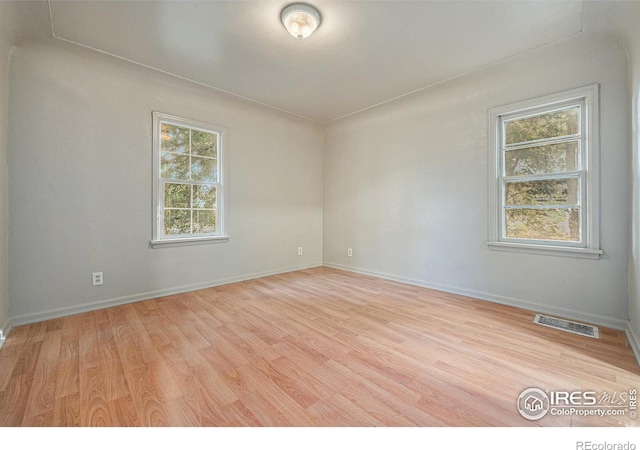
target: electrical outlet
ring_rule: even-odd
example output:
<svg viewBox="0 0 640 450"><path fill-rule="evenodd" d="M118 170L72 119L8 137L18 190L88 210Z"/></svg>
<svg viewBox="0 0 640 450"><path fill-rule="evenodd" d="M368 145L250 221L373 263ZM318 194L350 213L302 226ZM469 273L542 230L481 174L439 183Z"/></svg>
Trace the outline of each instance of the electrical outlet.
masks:
<svg viewBox="0 0 640 450"><path fill-rule="evenodd" d="M103 272L93 272L92 275L92 282L93 286L103 285L104 282L103 277Z"/></svg>
<svg viewBox="0 0 640 450"><path fill-rule="evenodd" d="M298 247L298 254L299 256L303 254L303 247Z"/></svg>
<svg viewBox="0 0 640 450"><path fill-rule="evenodd" d="M352 257L353 254L352 249L353 248L348 248L347 251L347 255L348 257Z"/></svg>

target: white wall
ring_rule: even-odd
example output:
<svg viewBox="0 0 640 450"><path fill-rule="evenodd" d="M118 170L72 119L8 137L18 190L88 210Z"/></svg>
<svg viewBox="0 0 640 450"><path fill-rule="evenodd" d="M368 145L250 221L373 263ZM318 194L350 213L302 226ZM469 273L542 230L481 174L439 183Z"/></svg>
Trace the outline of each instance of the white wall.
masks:
<svg viewBox="0 0 640 450"><path fill-rule="evenodd" d="M8 69L9 55L15 40L15 31L13 27L11 4L0 2L0 346L4 340L4 336L9 326L8 268L8 181L7 158L7 121L8 83Z"/></svg>
<svg viewBox="0 0 640 450"><path fill-rule="evenodd" d="M168 76L64 43L29 44L14 50L11 61L11 91L9 124L10 210L9 290L11 318L18 324L96 307L261 275L321 264L322 202L322 130L318 125ZM227 127L228 131L228 222L230 243L151 249L152 111L158 111ZM92 271L104 271L104 286L91 287ZM297 256L297 246L305 248L303 256Z"/></svg>
<svg viewBox="0 0 640 450"><path fill-rule="evenodd" d="M15 44L36 36L41 36L39 29L43 23L42 19L46 17L45 10L46 4L42 2L23 2L1 1L0 6L0 347L10 328L8 281L8 200L7 131L9 87L9 59L11 50Z"/></svg>
<svg viewBox="0 0 640 450"><path fill-rule="evenodd" d="M631 198L630 205L631 218L629 278L629 337L637 357L640 362L640 136L640 6L640 2L618 2L606 18L605 24L619 32L628 53L629 65L629 113L631 117L630 129L631 133L630 146L631 146L630 165ZM599 14L600 20L604 20L602 14Z"/></svg>
<svg viewBox="0 0 640 450"><path fill-rule="evenodd" d="M636 355L640 360L640 340L640 282L640 135L640 26L640 5L636 5L635 9L627 17L628 43L631 87L632 91L631 101L632 117L632 146L631 169L632 196L631 213L632 222L631 235L631 253L629 274L630 292L630 306L629 311L631 328L634 334L636 349Z"/></svg>
<svg viewBox="0 0 640 450"><path fill-rule="evenodd" d="M615 40L581 36L523 54L475 73L426 89L420 92L330 124L325 135L324 184L324 261L329 265L399 279L418 284L620 328L624 327L628 314L628 212L629 184L627 179L628 151L628 120L627 63L624 48ZM605 253L599 261L492 251L487 249L487 110L493 107L594 83L601 83L601 244ZM353 248L353 257L347 257L347 247Z"/></svg>

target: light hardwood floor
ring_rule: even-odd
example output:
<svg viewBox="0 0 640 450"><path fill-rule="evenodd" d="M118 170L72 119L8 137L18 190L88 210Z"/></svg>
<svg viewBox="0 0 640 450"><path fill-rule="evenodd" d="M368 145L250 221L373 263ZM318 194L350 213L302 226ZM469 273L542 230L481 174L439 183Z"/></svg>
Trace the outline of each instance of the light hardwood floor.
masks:
<svg viewBox="0 0 640 450"><path fill-rule="evenodd" d="M515 402L522 389L535 386L547 390L592 390L611 393L640 388L640 372L623 332L602 328L600 341L534 325L532 312L327 268L316 268L126 305L15 328L0 351L0 426L590 426L638 425L629 415L605 418L549 415L535 423L520 417Z"/></svg>

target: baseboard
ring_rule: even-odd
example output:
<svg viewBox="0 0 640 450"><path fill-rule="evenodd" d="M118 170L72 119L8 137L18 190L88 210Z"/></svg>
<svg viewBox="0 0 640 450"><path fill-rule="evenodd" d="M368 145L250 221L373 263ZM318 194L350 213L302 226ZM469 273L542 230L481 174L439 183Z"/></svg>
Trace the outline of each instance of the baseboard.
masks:
<svg viewBox="0 0 640 450"><path fill-rule="evenodd" d="M12 322L9 318L7 318L4 323L0 324L0 347L1 349L13 327Z"/></svg>
<svg viewBox="0 0 640 450"><path fill-rule="evenodd" d="M324 262L323 266L376 277L450 293L474 298L491 302L547 314L559 316L565 318L602 326L619 330L626 330L626 320L606 316L586 313L574 310L556 307L551 307L520 299L491 294L480 291L473 290L426 282L424 281L395 275L327 262Z"/></svg>
<svg viewBox="0 0 640 450"><path fill-rule="evenodd" d="M11 318L11 323L15 326L19 326L72 315L136 302L164 296L173 295L254 279L279 274L322 266L322 262L301 266L291 267L261 272L207 282L181 286L172 288L153 291L109 299L78 305L48 310L36 313L20 315Z"/></svg>
<svg viewBox="0 0 640 450"><path fill-rule="evenodd" d="M147 292L104 300L68 307L54 309L41 312L16 316L5 321L0 328L0 349L13 327L71 315L165 296L172 295L254 279L279 274L322 266L367 275L398 282L456 294L542 313L556 315L566 318L608 327L613 329L624 330L637 360L640 365L640 340L634 332L627 321L606 316L590 314L568 309L551 307L519 299L495 295L479 291L426 282L420 280L328 262L323 263L319 262L303 266L283 268L212 281Z"/></svg>
<svg viewBox="0 0 640 450"><path fill-rule="evenodd" d="M634 331L629 321L628 321L625 329L625 333L635 357L640 366L640 340L637 335Z"/></svg>

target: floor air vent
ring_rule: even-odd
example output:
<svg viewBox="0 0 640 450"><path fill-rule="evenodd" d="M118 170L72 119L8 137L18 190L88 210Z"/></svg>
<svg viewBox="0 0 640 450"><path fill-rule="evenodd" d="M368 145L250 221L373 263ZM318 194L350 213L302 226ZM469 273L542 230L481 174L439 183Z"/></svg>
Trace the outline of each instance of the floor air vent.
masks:
<svg viewBox="0 0 640 450"><path fill-rule="evenodd" d="M543 315L537 314L534 320L534 323L549 327L597 339L599 339L599 331L597 327L590 325L583 324Z"/></svg>

